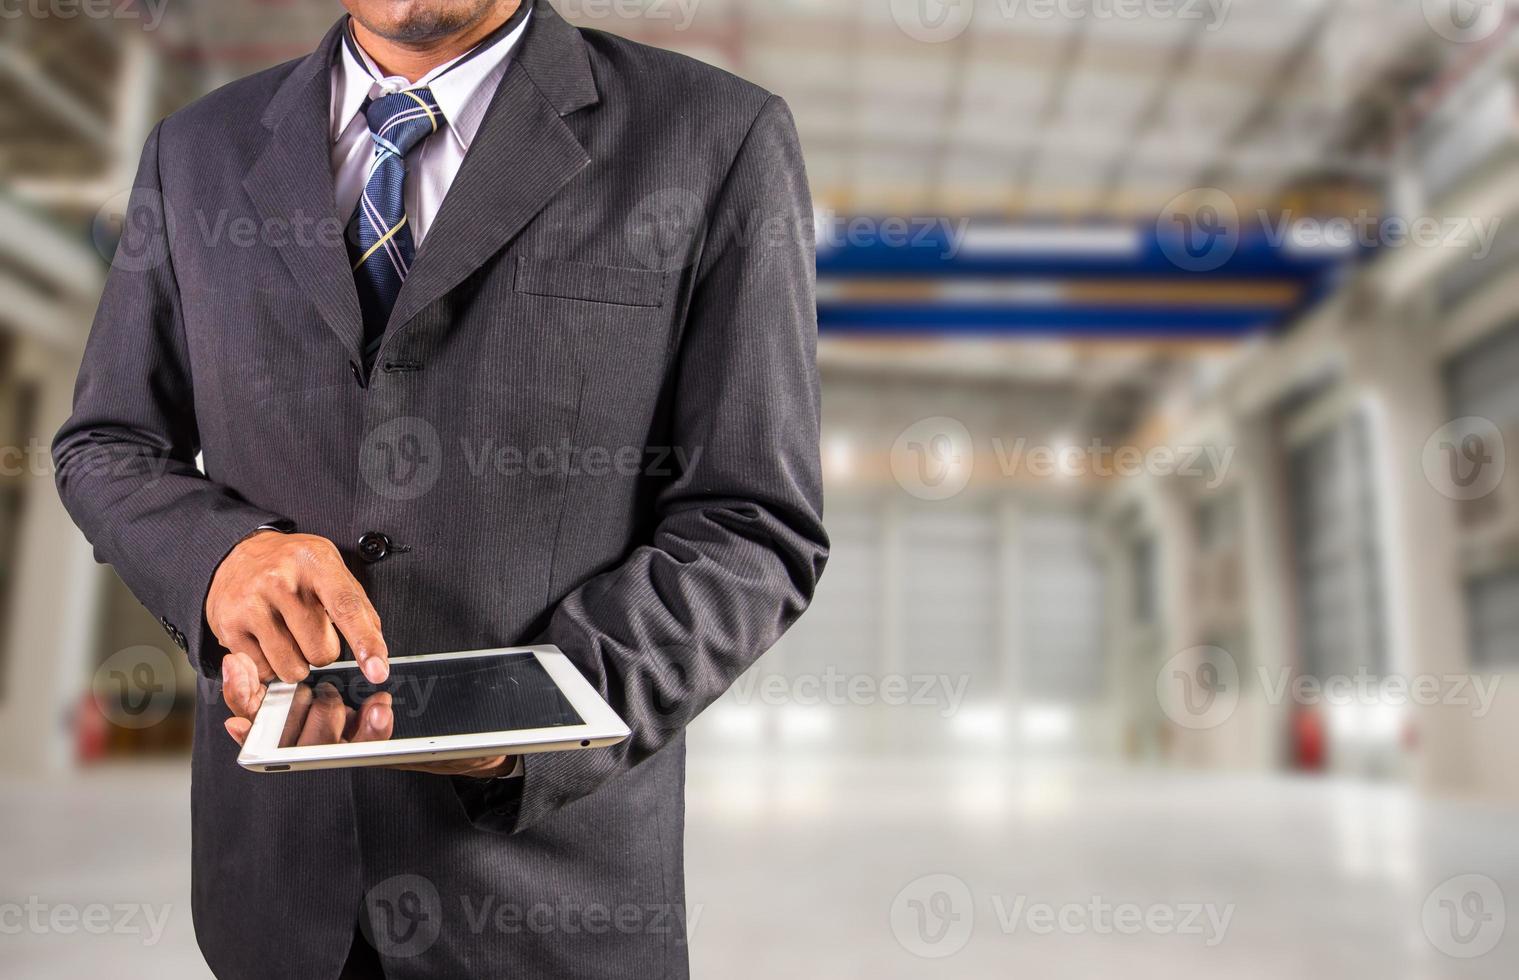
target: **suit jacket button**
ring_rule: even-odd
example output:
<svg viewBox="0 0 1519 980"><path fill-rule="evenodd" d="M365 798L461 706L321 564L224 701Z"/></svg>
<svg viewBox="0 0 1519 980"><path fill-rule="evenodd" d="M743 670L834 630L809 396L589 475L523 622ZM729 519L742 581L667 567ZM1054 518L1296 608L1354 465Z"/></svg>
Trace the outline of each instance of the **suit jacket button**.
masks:
<svg viewBox="0 0 1519 980"><path fill-rule="evenodd" d="M358 547L361 558L370 563L378 562L387 557L390 552L392 543L388 536L379 532L367 532L359 540Z"/></svg>
<svg viewBox="0 0 1519 980"><path fill-rule="evenodd" d="M174 643L182 650L187 650L187 641L185 635L176 626L171 623L164 617L160 620L166 632Z"/></svg>

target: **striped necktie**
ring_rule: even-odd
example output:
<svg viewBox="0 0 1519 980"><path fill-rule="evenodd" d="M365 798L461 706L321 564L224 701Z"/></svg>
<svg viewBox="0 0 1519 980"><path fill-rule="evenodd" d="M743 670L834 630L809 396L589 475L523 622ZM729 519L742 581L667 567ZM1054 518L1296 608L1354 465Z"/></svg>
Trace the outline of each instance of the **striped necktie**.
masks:
<svg viewBox="0 0 1519 980"><path fill-rule="evenodd" d="M443 114L428 88L416 88L370 100L364 109L374 145L374 153L363 192L350 223L347 239L362 311L364 330L364 371L367 376L382 342L388 319L415 256L415 246L405 211L404 190L407 154L443 125Z"/></svg>

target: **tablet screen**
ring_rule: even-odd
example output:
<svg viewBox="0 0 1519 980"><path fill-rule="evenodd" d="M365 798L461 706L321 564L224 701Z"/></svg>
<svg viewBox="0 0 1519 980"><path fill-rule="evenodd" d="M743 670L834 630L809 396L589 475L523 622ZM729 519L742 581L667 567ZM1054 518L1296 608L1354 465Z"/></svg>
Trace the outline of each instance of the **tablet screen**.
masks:
<svg viewBox="0 0 1519 980"><path fill-rule="evenodd" d="M529 652L490 656L391 664L388 681L376 686L355 669L315 672L298 685L279 746L331 744L353 740L359 725L359 712L373 705L383 705L389 712L389 732L379 737L393 739L430 738L507 730L580 726L582 719L535 656Z"/></svg>

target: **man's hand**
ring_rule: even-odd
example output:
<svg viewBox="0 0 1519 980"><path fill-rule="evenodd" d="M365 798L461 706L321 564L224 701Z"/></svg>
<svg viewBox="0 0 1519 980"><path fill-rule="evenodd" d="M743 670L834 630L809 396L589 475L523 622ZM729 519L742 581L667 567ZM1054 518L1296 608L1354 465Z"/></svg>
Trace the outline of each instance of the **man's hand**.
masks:
<svg viewBox="0 0 1519 980"><path fill-rule="evenodd" d="M325 538L304 534L286 534L271 530L256 533L235 546L215 572L206 603L206 618L219 643L232 653L250 659L262 684L277 678L290 683L304 679L313 667L335 663L340 653L339 633L347 641L366 678L377 684L388 678L387 648L382 635L380 619L363 588L346 567L335 545Z"/></svg>
<svg viewBox="0 0 1519 980"><path fill-rule="evenodd" d="M324 537L268 531L258 532L239 543L218 567L206 599L206 618L219 642L229 651L222 664L223 696L233 715L224 725L237 744L244 743L270 681L298 682L314 667L334 663L340 655L339 635L348 642L364 675L373 684L383 683L389 675L388 652L377 613L360 584L348 570L335 546ZM288 744L328 744L336 742L377 741L390 738L393 725L390 694L376 694L357 711L344 705L334 688L324 684L315 692L301 688L287 720ZM514 760L508 755L395 767L447 775L495 776L510 771Z"/></svg>

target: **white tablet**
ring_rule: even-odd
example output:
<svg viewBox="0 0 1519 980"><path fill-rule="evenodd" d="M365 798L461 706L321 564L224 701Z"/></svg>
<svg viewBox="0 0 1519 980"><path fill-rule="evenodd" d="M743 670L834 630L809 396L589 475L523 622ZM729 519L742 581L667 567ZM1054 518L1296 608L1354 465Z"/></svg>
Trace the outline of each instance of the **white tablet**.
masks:
<svg viewBox="0 0 1519 980"><path fill-rule="evenodd" d="M392 658L386 683L372 685L350 660L314 669L305 681L270 685L237 761L245 768L265 772L385 765L599 747L618 743L630 733L627 726L556 646L536 646Z"/></svg>

